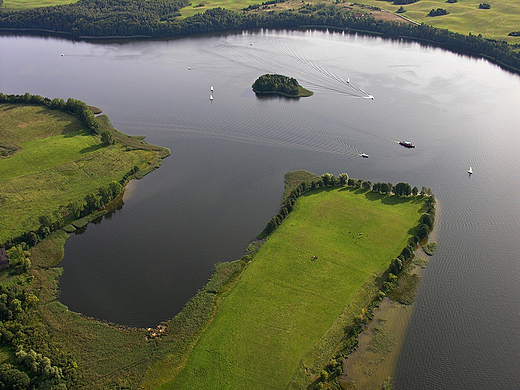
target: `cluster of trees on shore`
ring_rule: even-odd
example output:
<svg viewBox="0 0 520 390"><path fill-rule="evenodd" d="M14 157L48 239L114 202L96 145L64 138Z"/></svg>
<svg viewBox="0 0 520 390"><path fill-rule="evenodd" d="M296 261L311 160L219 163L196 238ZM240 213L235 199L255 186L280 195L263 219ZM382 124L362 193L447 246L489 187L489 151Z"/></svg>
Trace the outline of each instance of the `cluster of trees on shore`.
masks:
<svg viewBox="0 0 520 390"><path fill-rule="evenodd" d="M4 103L17 104L27 104L43 106L53 109L58 110L77 116L87 128L91 134L99 134L100 126L94 114L87 104L79 100L70 98L65 101L64 99L56 98L52 99L38 95L32 95L28 93L22 95L8 94L0 93L0 104Z"/></svg>
<svg viewBox="0 0 520 390"><path fill-rule="evenodd" d="M383 183L379 182L373 184L369 181L364 181L359 179L349 178L347 173L340 173L337 178L333 175L329 173L324 173L319 179L311 181L310 185L304 182L301 183L293 190L282 204L279 213L272 218L264 229L257 238L264 238L273 232L283 221L293 209L297 199L308 190L314 190L319 188L339 186L347 186L357 188L361 188L365 190L385 194L393 194L399 196L407 196L414 195L429 196L429 202L435 202L431 189L423 186L420 192L416 186L412 187L407 183L399 183L395 185L391 183ZM418 242L428 235L428 230L425 235L421 233ZM430 230L433 226L433 220L428 224Z"/></svg>
<svg viewBox="0 0 520 390"><path fill-rule="evenodd" d="M0 9L0 29L34 29L52 33L62 32L75 37L139 36L154 37L168 37L228 30L262 28L297 28L302 26L331 27L354 31L370 32L390 36L417 40L439 45L453 50L473 52L487 57L520 73L520 54L514 50L515 46L502 41L485 39L480 35L464 35L444 29L438 29L425 24L414 24L377 20L367 15L361 17L331 4L313 9L303 6L297 10L277 12L271 11L263 13L241 11L237 12L220 8L212 9L185 19L173 19L167 16L188 4L183 1L173 2L134 0L81 0L73 4L22 10L12 10Z"/></svg>
<svg viewBox="0 0 520 390"><path fill-rule="evenodd" d="M49 347L47 342L48 336L39 323L33 320L33 314L39 301L38 297L28 289L17 283L7 285L5 284L0 285L0 342L11 347L15 357L15 362L7 362L0 364L0 389L66 389L66 383L71 383L76 377L77 363L60 352ZM23 257L30 253L18 246L13 248L8 252L21 252ZM35 350L42 351L37 353Z"/></svg>

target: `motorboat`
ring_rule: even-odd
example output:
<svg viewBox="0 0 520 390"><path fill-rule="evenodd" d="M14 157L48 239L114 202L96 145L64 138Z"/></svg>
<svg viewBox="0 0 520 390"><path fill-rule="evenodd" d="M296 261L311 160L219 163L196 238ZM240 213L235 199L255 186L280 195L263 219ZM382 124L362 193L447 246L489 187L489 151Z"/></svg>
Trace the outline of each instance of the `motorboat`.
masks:
<svg viewBox="0 0 520 390"><path fill-rule="evenodd" d="M360 156L364 158L369 158L369 155L365 153L360 154Z"/></svg>
<svg viewBox="0 0 520 390"><path fill-rule="evenodd" d="M471 166L470 165L468 172L469 175L473 174L473 171Z"/></svg>
<svg viewBox="0 0 520 390"><path fill-rule="evenodd" d="M400 141L399 144L405 147L410 148L415 148L415 145L408 141Z"/></svg>

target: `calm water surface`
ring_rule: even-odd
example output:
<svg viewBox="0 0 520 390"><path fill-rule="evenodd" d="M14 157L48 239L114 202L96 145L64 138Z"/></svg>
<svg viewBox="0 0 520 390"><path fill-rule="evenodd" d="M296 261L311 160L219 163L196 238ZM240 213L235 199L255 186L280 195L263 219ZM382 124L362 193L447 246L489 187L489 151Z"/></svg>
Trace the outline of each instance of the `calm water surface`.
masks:
<svg viewBox="0 0 520 390"><path fill-rule="evenodd" d="M49 97L76 98L102 108L117 129L129 134L146 134L148 142L171 148L172 154L158 170L129 186L122 210L67 241L60 285L62 302L73 311L127 325L152 326L175 315L207 280L215 262L238 259L252 239L278 210L285 172L302 168L315 173L347 173L352 177L373 181L407 182L418 187L431 187L441 204L439 247L421 283L415 312L398 365L396 381L398 389L516 389L520 387L520 271L518 229L520 225L520 131L520 79L487 62L408 42L314 31L289 32L269 30L165 41L96 44L45 38L0 37L0 90L5 93L31 93ZM263 73L282 73L296 78L305 87L314 91L314 97L295 100L277 98L257 99L250 86ZM408 150L396 144L400 139L415 142L416 149ZM359 152L370 154L370 159L359 158ZM210 86L214 86L214 99L210 101ZM475 175L466 175L470 165Z"/></svg>

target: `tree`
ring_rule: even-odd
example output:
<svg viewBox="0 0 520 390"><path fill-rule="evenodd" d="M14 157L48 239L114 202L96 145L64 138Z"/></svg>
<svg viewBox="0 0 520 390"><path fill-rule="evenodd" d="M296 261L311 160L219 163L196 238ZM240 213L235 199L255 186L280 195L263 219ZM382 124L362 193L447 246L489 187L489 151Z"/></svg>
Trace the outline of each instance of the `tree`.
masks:
<svg viewBox="0 0 520 390"><path fill-rule="evenodd" d="M447 15L448 13L445 9L439 8L435 9L437 10L433 9L431 10L427 16L433 17L438 16Z"/></svg>
<svg viewBox="0 0 520 390"><path fill-rule="evenodd" d="M0 365L0 389L25 390L29 388L30 383L30 379L28 375L24 372L20 371L10 364L8 363L4 363Z"/></svg>
<svg viewBox="0 0 520 390"><path fill-rule="evenodd" d="M321 177L323 184L325 187L334 185L335 179L333 175L329 173L326 173L321 176Z"/></svg>
<svg viewBox="0 0 520 390"><path fill-rule="evenodd" d="M417 196L418 192L418 189L415 185L412 189L412 194L413 196Z"/></svg>
<svg viewBox="0 0 520 390"><path fill-rule="evenodd" d="M399 183L395 186L394 193L399 196L406 196L410 195L412 191L410 185L407 183L401 183L403 182Z"/></svg>
<svg viewBox="0 0 520 390"><path fill-rule="evenodd" d="M83 209L83 205L78 202L72 202L67 205L67 209L72 216L76 218L79 218Z"/></svg>
<svg viewBox="0 0 520 390"><path fill-rule="evenodd" d="M363 181L362 184L362 188L365 190L370 190L371 188L371 182L369 181Z"/></svg>
<svg viewBox="0 0 520 390"><path fill-rule="evenodd" d="M101 141L103 145L108 146L112 145L115 143L112 133L107 130L105 130L101 132Z"/></svg>
<svg viewBox="0 0 520 390"><path fill-rule="evenodd" d="M338 175L338 180L341 185L346 185L348 181L349 177L347 173L342 173Z"/></svg>
<svg viewBox="0 0 520 390"><path fill-rule="evenodd" d="M95 194L86 194L85 199L86 205L85 209L87 213L89 213L95 211L100 208L100 201L99 197Z"/></svg>

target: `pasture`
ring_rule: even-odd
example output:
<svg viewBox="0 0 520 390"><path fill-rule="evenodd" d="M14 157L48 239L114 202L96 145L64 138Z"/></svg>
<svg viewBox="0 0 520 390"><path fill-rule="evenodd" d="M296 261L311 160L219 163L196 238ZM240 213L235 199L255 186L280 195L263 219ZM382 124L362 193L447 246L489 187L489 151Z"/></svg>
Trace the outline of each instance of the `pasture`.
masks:
<svg viewBox="0 0 520 390"><path fill-rule="evenodd" d="M407 244L412 228L417 225L425 200L419 197L397 198L344 187L308 192L299 199L293 211L268 239L242 274L235 288L228 293L222 295L217 314L189 355L187 365L179 375L161 389L200 389L287 388L305 356L331 328L365 283L387 267Z"/></svg>

